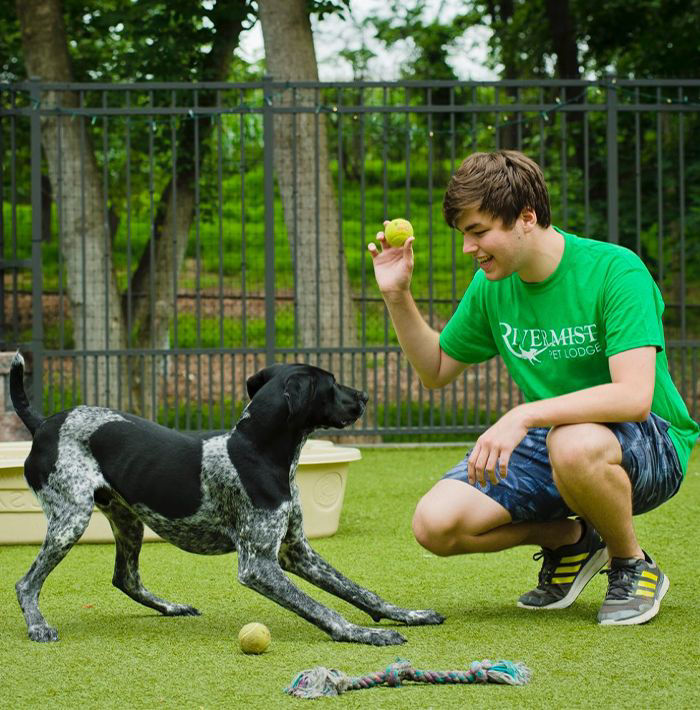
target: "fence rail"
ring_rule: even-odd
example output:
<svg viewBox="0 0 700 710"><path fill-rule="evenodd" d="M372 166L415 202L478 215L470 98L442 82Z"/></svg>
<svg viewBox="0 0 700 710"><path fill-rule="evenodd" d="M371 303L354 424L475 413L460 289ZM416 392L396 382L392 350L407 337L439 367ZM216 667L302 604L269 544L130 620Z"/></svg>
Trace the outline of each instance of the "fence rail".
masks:
<svg viewBox="0 0 700 710"><path fill-rule="evenodd" d="M374 280L365 247L386 217L407 216L417 230L414 295L428 323L438 330L446 323L475 271L461 254L459 236L444 226L440 209L444 185L463 157L472 151L508 147L522 150L541 163L551 191L554 222L565 230L627 246L644 259L666 300L667 352L672 375L696 420L700 415L698 360L700 325L700 144L692 139L700 126L700 80L649 80L453 82L276 82L269 78L251 83L47 84L32 81L0 86L0 349L24 348L32 364L34 403L47 412L80 402L122 407L184 430L229 428L246 400L245 378L272 361L302 360L333 369L341 380L367 390L372 398L365 418L343 434L361 437L451 439L481 431L522 397L498 358L470 369L441 391L424 390L400 351Z"/></svg>

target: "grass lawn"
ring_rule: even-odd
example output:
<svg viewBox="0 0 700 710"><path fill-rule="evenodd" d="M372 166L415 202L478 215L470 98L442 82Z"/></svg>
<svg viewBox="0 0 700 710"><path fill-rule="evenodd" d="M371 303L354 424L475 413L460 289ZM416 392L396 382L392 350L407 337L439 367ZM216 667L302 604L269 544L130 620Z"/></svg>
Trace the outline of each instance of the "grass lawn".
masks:
<svg viewBox="0 0 700 710"><path fill-rule="evenodd" d="M596 577L570 609L559 612L530 612L516 608L515 599L535 583L539 563L531 561L532 547L491 555L441 559L422 550L412 538L409 519L420 495L462 455L458 449L432 449L364 450L362 461L352 464L339 533L330 538L312 541L316 549L349 576L396 603L413 608L433 608L448 616L443 626L401 629L408 641L404 646L379 648L336 643L312 625L237 583L235 556L198 557L160 543L146 544L141 556L145 585L168 599L194 604L204 613L201 617L165 618L133 602L110 585L114 549L109 545L78 545L43 587L42 610L51 624L57 626L61 641L55 644L31 644L12 587L34 558L35 547L0 547L0 649L0 696L4 707L109 708L172 708L303 707L311 701L287 697L282 691L296 672L317 665L334 667L354 676L383 669L400 655L419 669L465 669L474 658L523 660L534 672L530 686L405 686L399 689L374 688L316 701L319 706L341 708L448 708L695 707L698 695L697 669L700 664L700 618L696 551L700 543L697 522L700 515L700 450L696 449L682 491L664 507L637 519L638 536L671 579L671 587L658 617L644 627L599 628L594 620L605 590L605 577ZM272 632L271 650L261 656L244 656L237 647L237 630L252 620L264 622ZM373 624L362 612L316 589L312 595L358 624Z"/></svg>

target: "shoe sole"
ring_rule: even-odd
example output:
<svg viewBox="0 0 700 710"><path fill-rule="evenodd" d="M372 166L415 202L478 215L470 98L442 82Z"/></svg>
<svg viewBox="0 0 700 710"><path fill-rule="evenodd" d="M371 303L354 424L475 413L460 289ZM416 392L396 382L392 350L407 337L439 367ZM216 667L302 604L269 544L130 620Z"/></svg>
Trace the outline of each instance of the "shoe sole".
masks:
<svg viewBox="0 0 700 710"><path fill-rule="evenodd" d="M521 608L532 610L554 610L568 608L578 597L588 583L603 567L606 563L608 558L606 546L604 546L597 551L590 559L583 568L567 594L561 599L550 604L542 606L528 605L518 601L517 606Z"/></svg>
<svg viewBox="0 0 700 710"><path fill-rule="evenodd" d="M642 614L630 618L619 620L607 620L599 621L599 625L604 626L637 625L645 623L649 621L657 615L660 609L660 604L670 586L670 582L667 576L664 576L664 580L661 587L659 594L651 608Z"/></svg>

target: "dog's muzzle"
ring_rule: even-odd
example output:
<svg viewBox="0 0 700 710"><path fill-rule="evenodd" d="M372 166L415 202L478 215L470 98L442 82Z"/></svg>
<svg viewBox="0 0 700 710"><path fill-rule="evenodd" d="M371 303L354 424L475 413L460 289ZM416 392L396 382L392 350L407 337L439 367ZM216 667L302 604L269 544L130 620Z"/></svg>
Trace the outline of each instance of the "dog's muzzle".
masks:
<svg viewBox="0 0 700 710"><path fill-rule="evenodd" d="M343 388L343 410L334 425L339 428L343 428L353 423L362 416L365 410L369 397L367 393L349 388Z"/></svg>

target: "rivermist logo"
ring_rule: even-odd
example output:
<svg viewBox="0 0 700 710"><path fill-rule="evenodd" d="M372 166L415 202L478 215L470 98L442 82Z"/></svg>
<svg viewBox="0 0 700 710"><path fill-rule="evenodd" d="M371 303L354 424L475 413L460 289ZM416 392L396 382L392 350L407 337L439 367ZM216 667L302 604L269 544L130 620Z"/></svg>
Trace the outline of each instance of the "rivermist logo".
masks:
<svg viewBox="0 0 700 710"><path fill-rule="evenodd" d="M500 322L501 332L506 347L513 356L528 361L532 366L543 363L541 358L547 358L555 360L588 357L600 352L602 348L597 337L597 327L595 323L591 324L570 326L559 329L537 329L516 327L504 322Z"/></svg>

